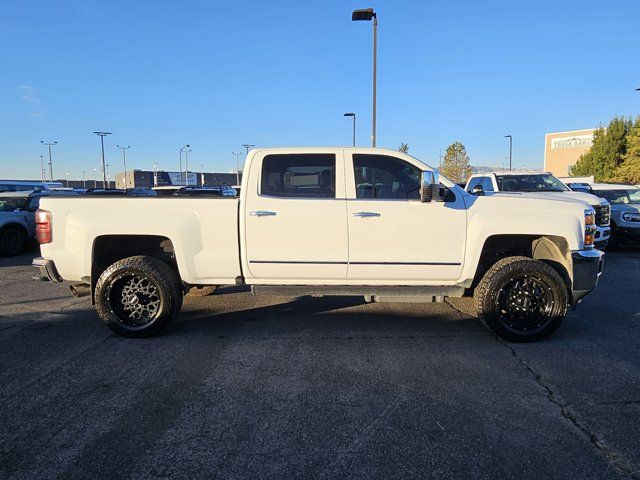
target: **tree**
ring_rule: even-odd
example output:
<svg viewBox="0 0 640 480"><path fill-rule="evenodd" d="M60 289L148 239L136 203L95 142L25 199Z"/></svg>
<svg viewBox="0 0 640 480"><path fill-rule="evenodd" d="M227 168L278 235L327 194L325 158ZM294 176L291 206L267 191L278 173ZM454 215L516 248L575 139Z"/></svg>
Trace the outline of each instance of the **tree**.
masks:
<svg viewBox="0 0 640 480"><path fill-rule="evenodd" d="M571 176L588 176L593 175L596 181L607 181L613 179L617 170L623 162L623 158L626 152L627 135L632 126L631 120L616 116L610 122L606 129L601 127L596 130L591 148L581 156L577 162L571 169Z"/></svg>
<svg viewBox="0 0 640 480"><path fill-rule="evenodd" d="M463 144L459 142L455 142L448 146L441 166L439 170L440 173L449 179L457 183L466 182L468 178L472 173L472 168L469 163L470 159Z"/></svg>
<svg viewBox="0 0 640 480"><path fill-rule="evenodd" d="M399 151L403 153L408 153L409 149L409 147L407 143L401 143L399 147L398 148Z"/></svg>
<svg viewBox="0 0 640 480"><path fill-rule="evenodd" d="M625 183L640 184L640 116L636 118L632 127L630 128L626 138L626 152L623 156L623 162L616 171L612 180L619 182Z"/></svg>

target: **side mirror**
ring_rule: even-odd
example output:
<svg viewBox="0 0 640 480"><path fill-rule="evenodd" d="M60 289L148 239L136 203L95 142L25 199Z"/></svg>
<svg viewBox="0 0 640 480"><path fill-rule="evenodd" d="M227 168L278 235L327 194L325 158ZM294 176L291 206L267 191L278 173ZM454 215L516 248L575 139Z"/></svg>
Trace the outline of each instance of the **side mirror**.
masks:
<svg viewBox="0 0 640 480"><path fill-rule="evenodd" d="M472 189L471 193L474 195L479 196L483 196L486 194L485 193L481 184L476 184Z"/></svg>
<svg viewBox="0 0 640 480"><path fill-rule="evenodd" d="M433 190L439 183L439 173L432 171L423 171L421 176L421 180L420 197L422 203L431 202L433 195Z"/></svg>

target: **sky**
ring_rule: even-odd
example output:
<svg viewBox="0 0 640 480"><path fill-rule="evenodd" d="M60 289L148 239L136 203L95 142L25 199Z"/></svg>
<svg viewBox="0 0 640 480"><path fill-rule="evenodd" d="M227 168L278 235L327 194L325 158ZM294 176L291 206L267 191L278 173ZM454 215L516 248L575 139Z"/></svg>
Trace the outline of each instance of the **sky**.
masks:
<svg viewBox="0 0 640 480"><path fill-rule="evenodd" d="M40 140L60 142L52 148L55 178L91 176L101 157L96 129L114 133L105 140L105 156L111 171L122 171L121 155L115 144L132 146L127 155L128 168L178 170L180 146L191 144L190 169L225 172L235 167L233 152L241 152L244 143L260 146L330 146L351 144L351 119L343 117L344 112L357 113L357 144L369 147L371 131L371 22L351 22L352 9L373 7L378 14L378 146L396 149L402 141L410 146L410 153L434 166L449 143L462 141L474 165L501 165L509 155L506 134L512 134L514 167L543 168L544 133L605 125L613 115L640 115L640 49L639 38L640 1L636 0L515 2L504 0L405 1L299 0L248 1L82 0L36 1L22 0L0 4L0 178L40 179L40 155L48 155Z"/></svg>

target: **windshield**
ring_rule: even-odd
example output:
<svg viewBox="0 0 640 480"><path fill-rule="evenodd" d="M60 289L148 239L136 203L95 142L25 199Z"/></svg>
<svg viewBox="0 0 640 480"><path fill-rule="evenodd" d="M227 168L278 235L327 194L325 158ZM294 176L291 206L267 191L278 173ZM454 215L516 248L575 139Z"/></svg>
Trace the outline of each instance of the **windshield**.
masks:
<svg viewBox="0 0 640 480"><path fill-rule="evenodd" d="M597 190L596 193L599 197L602 197L606 199L612 204L640 204L640 189L617 189L615 190Z"/></svg>
<svg viewBox="0 0 640 480"><path fill-rule="evenodd" d="M496 175L497 182L499 191L528 192L560 192L569 190L563 183L551 174L542 173L540 174L504 175Z"/></svg>

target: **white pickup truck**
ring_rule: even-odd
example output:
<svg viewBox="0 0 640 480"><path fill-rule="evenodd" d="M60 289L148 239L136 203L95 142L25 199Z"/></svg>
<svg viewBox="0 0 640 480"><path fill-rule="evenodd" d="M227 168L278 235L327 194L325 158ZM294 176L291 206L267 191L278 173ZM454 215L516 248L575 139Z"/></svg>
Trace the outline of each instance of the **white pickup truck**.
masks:
<svg viewBox="0 0 640 480"><path fill-rule="evenodd" d="M74 295L90 295L101 320L116 333L132 337L154 335L179 313L184 292L197 286L250 285L255 294L364 296L370 302L432 302L473 292L478 316L498 335L512 341L534 341L550 335L559 326L568 310L595 287L603 266L603 253L594 249L595 211L588 203L570 198L530 198L526 195L497 194L489 196L472 196L417 159L397 151L365 148L282 148L252 150L247 158L239 197L43 198L35 220L42 257L33 261L44 277L54 282L69 281Z"/></svg>

